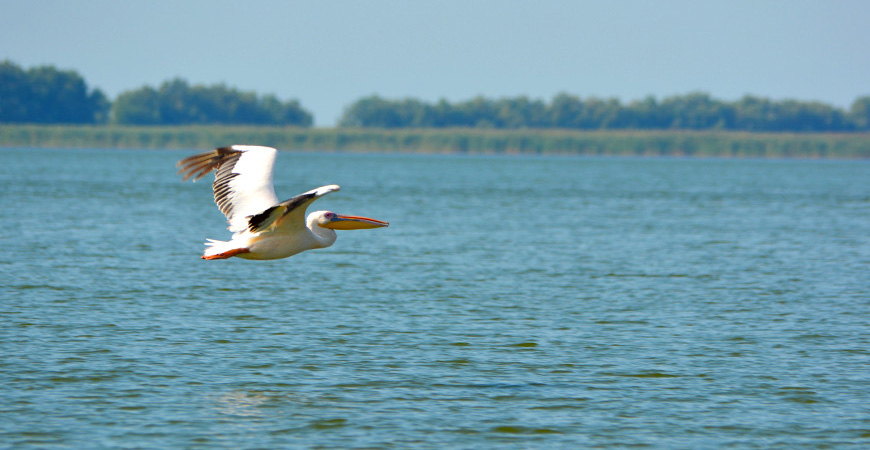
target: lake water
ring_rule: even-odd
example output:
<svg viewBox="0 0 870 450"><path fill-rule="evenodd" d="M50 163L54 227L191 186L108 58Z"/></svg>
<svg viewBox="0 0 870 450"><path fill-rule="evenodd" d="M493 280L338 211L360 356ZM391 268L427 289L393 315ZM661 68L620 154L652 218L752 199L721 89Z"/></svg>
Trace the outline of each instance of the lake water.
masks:
<svg viewBox="0 0 870 450"><path fill-rule="evenodd" d="M319 200L314 208L389 220L391 228L340 232L335 246L276 261L200 261L204 238L228 239L223 217L211 201L210 179L181 184L173 163L193 152L3 149L0 171L0 449L160 449L349 448L396 449L757 448L761 449L870 448L870 162L406 156L280 153L275 173L277 195L285 199L319 185L338 183L344 190Z"/></svg>

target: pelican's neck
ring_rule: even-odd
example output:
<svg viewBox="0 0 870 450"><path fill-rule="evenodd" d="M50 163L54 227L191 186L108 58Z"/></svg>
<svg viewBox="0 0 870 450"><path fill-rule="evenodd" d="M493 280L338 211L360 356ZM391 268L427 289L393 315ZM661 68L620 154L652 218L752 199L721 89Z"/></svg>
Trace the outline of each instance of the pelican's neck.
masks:
<svg viewBox="0 0 870 450"><path fill-rule="evenodd" d="M329 247L335 242L337 237L335 231L331 229L320 227L317 222L319 216L315 214L312 214L307 217L307 227L312 234L315 241L320 248Z"/></svg>

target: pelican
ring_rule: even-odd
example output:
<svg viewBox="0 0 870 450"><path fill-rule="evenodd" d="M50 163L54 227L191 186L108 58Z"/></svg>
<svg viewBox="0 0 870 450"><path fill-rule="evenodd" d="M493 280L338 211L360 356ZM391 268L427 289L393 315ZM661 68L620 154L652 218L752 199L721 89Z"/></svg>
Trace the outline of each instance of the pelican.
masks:
<svg viewBox="0 0 870 450"><path fill-rule="evenodd" d="M329 185L316 188L285 201L279 201L273 189L273 168L277 153L277 149L261 146L233 145L194 155L179 161L177 165L184 181L192 177L194 182L214 170L215 176L213 187L215 202L229 223L228 229L234 233L230 241L208 240L202 259L212 260L236 257L255 260L268 260L286 258L304 251L332 246L336 239L336 230L366 229L390 226L388 222L365 217L340 215L329 211L316 211L305 217L306 208L317 199L341 188L337 185Z"/></svg>

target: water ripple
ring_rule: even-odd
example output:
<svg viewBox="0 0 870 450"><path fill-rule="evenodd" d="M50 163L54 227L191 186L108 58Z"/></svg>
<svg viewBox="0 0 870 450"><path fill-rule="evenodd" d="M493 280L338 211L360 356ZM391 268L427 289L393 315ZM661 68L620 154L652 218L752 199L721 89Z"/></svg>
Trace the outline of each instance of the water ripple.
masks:
<svg viewBox="0 0 870 450"><path fill-rule="evenodd" d="M0 178L5 210L2 241L8 258L0 262L0 415L0 447L22 449L81 448L757 448L863 448L870 445L870 342L866 272L870 256L870 164L740 161L465 158L281 154L276 189L288 195L328 182L340 182L349 191L323 200L323 207L387 218L395 225L384 232L343 232L335 247L276 262L222 261L215 264L198 260L201 239L226 235L221 215L210 202L209 183L179 184L172 166L182 155L172 152L5 150ZM330 166L330 181L315 176Z"/></svg>

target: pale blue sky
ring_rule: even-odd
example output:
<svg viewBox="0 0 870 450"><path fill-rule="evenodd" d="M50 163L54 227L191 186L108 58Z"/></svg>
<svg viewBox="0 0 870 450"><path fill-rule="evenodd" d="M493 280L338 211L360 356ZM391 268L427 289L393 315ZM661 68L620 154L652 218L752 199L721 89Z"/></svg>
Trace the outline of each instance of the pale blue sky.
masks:
<svg viewBox="0 0 870 450"><path fill-rule="evenodd" d="M870 94L870 0L689 0L513 1L509 0L409 1L156 0L146 1L88 0L0 0L0 57L25 66L48 64L80 72L92 87L99 87L110 96L178 76L194 83L223 83L243 89L299 99L320 126L333 125L345 106L365 95L376 94L391 98L414 97L429 101L526 95L547 100L559 92L631 100L654 94L657 98L700 90L730 101L748 93L778 99L818 100L846 107L858 96Z"/></svg>

